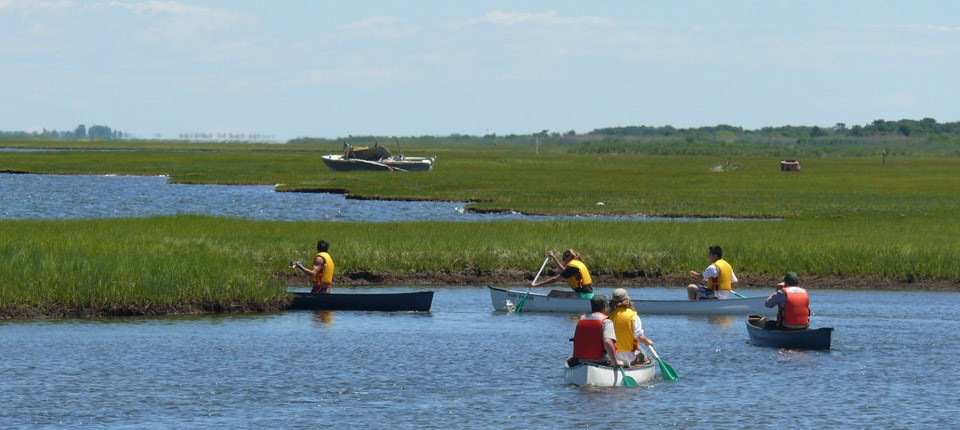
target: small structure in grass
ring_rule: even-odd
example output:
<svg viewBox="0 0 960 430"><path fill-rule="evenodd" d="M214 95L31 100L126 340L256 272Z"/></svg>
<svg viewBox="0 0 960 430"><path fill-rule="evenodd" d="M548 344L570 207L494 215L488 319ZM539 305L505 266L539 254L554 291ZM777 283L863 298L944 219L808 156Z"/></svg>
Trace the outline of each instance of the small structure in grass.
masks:
<svg viewBox="0 0 960 430"><path fill-rule="evenodd" d="M795 171L799 172L801 169L800 162L797 160L781 160L780 165L781 171L785 171L787 172L791 171Z"/></svg>

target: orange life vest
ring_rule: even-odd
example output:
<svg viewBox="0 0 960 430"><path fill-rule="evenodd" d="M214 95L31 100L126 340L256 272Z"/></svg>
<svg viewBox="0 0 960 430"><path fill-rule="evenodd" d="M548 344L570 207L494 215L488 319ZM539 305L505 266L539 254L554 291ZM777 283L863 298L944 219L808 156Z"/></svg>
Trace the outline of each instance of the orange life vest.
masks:
<svg viewBox="0 0 960 430"><path fill-rule="evenodd" d="M603 321L609 317L600 311L587 314L581 315L576 327L574 337L573 356L574 358L590 360L598 360L602 358L604 354L602 330Z"/></svg>
<svg viewBox="0 0 960 430"><path fill-rule="evenodd" d="M779 309L778 316L778 322L786 328L806 328L809 324L809 298L805 289L797 286L788 286L782 288L786 295L786 301L784 306Z"/></svg>

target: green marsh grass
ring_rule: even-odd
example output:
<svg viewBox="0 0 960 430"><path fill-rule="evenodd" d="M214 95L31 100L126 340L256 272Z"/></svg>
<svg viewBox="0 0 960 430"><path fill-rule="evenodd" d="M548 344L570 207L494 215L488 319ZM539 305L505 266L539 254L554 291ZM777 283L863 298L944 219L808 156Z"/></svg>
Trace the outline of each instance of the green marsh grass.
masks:
<svg viewBox="0 0 960 430"><path fill-rule="evenodd" d="M612 222L586 218L582 221L458 223L440 222L378 223L308 223L258 222L197 217L64 221L0 221L0 315L29 315L155 313L273 309L282 305L284 280L294 279L286 266L291 258L309 259L319 237L331 241L339 277L376 275L443 279L459 275L520 282L538 268L545 253L573 247L582 253L599 281L642 276L669 276L703 268L707 246L720 243L742 279L764 286L788 269L809 276L907 281L960 283L955 264L960 260L960 157L950 154L957 142L874 141L856 142L859 153L840 143L803 144L802 172L779 172L779 159L791 158L797 148L774 146L761 156L740 154L742 144L691 147L690 154L654 154L657 146L636 145L623 153L592 152L579 142L543 141L537 154L532 140L515 139L494 144L402 141L406 155L437 155L434 172L405 174L329 172L319 160L321 154L340 152L339 142L287 145L148 143L103 144L102 149L134 149L122 151L3 152L0 170L52 173L169 175L172 182L234 184L280 184L280 190L346 190L353 196L471 201L471 209L574 214L641 214L659 216L784 218L780 221ZM892 154L883 162L876 149L889 146Z"/></svg>
<svg viewBox="0 0 960 430"><path fill-rule="evenodd" d="M770 285L785 271L792 270L807 276L832 276L875 279L960 281L956 266L960 253L960 224L952 223L934 231L925 227L929 220L918 217L887 216L871 219L801 219L773 221L633 222L605 221L513 221L476 223L430 222L376 223L287 223L179 216L157 218L71 221L0 221L0 315L19 315L25 308L42 315L132 314L180 312L269 310L282 306L285 278L305 283L305 277L291 278L290 259L311 259L317 238L328 239L338 269L335 283L342 283L351 275L368 273L425 278L459 275L523 285L531 277L547 251L574 247L584 256L599 285L622 278L670 276L704 268L707 246L720 243L745 284Z"/></svg>

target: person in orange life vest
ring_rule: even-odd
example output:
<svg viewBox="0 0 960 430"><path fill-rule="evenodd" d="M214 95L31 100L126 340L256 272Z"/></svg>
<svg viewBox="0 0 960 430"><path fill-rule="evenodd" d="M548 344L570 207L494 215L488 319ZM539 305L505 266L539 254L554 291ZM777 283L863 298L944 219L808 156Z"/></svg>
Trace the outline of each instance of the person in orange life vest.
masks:
<svg viewBox="0 0 960 430"><path fill-rule="evenodd" d="M768 321L765 317L761 321L765 329L772 330L802 330L808 328L810 312L809 307L809 297L805 289L799 287L799 278L795 272L788 272L781 283L777 284L777 290L766 299L765 306L769 308L778 306L777 321Z"/></svg>
<svg viewBox="0 0 960 430"><path fill-rule="evenodd" d="M690 271L689 274L695 278L702 278L706 283L706 285L699 285L691 284L687 286L688 300L718 299L728 299L729 293L738 282L737 278L733 271L732 267L726 261L722 259L723 251L720 246L710 246L708 253L708 260L711 264L701 273Z"/></svg>
<svg viewBox="0 0 960 430"><path fill-rule="evenodd" d="M608 303L606 297L601 294L596 294L591 299L591 313L581 315L576 327L573 340L573 354L567 361L568 367L573 367L582 363L596 363L604 365L625 365L616 361L616 336L613 322L603 313Z"/></svg>
<svg viewBox="0 0 960 430"><path fill-rule="evenodd" d="M565 279L569 287L571 288L578 298L593 298L592 279L589 272L580 255L572 249L567 249L562 253L563 261L558 260L552 251L548 255L557 264L561 271L558 275L552 277L536 283L531 283L531 287L535 287L550 284Z"/></svg>
<svg viewBox="0 0 960 430"><path fill-rule="evenodd" d="M634 307L626 289L618 288L613 291L610 301L608 317L613 321L617 342L616 340L617 359L632 364L642 364L647 362L645 355L639 348L639 344L650 345L654 343L644 335L641 321Z"/></svg>
<svg viewBox="0 0 960 430"><path fill-rule="evenodd" d="M320 240L317 244L317 253L313 261L313 269L307 269L300 261L294 262L293 267L298 269L309 276L313 286L311 293L330 293L334 270L334 263L328 252L329 248L329 243L324 240Z"/></svg>

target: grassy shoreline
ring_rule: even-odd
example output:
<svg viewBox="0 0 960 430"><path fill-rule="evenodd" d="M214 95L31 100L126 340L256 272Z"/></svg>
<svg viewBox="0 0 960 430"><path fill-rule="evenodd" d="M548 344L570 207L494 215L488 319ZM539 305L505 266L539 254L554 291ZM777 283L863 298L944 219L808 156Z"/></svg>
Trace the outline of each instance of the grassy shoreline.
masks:
<svg viewBox="0 0 960 430"><path fill-rule="evenodd" d="M0 171L70 174L168 175L173 183L278 185L278 191L345 193L347 198L464 201L470 210L482 212L513 211L530 214L627 215L704 218L731 217L740 221L630 222L589 219L566 221L347 223L289 223L194 217L59 221L0 221L0 316L125 315L273 310L284 305L283 283L301 283L286 266L291 258L310 258L317 238L331 241L340 285L414 284L418 285L481 284L524 285L547 252L573 247L584 255L599 285L679 285L688 281L680 274L703 268L707 246L719 243L747 286L767 287L786 270L798 271L809 286L836 288L908 288L960 290L960 203L958 142L914 140L765 144L737 143L695 144L634 142L621 145L546 141L536 151L531 140L516 139L500 144L402 142L407 155L437 155L436 170L426 173L329 172L319 161L320 154L340 152L340 143L302 144L74 143L66 152L3 152ZM802 158L802 173L779 172L780 158ZM65 146L62 142L23 142L22 147ZM888 159L876 156L889 145ZM783 218L772 222L749 219Z"/></svg>
<svg viewBox="0 0 960 430"><path fill-rule="evenodd" d="M302 285L304 280L286 267L291 259L310 259L317 238L328 239L338 268L337 285L404 284L491 284L526 285L547 251L575 247L584 257L599 285L683 285L683 272L703 269L707 246L720 243L746 286L768 287L786 270L798 271L808 285L817 286L823 281L843 283L822 285L831 288L883 288L960 289L960 275L953 269L960 247L960 239L960 222L946 227L933 236L913 233L927 220L895 217L870 222L793 220L779 222L723 221L636 223L613 221L505 221L474 223L430 222L373 223L269 222L193 216L177 216L136 219L57 221L0 221L0 235L9 239L0 244L0 317L48 316L137 315L172 313L268 311L284 307L284 284ZM890 233L865 242L878 229Z"/></svg>

